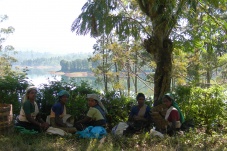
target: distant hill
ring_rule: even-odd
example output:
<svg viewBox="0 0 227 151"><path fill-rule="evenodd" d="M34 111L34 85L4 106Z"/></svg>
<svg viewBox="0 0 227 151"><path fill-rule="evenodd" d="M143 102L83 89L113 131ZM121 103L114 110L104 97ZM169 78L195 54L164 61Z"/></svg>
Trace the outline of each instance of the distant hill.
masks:
<svg viewBox="0 0 227 151"><path fill-rule="evenodd" d="M13 55L12 56L17 59L17 62L12 65L31 66L36 66L40 65L41 66L45 65L52 66L59 66L61 60L65 60L72 61L78 59L87 59L90 55L91 57L92 53L71 53L63 55L64 54L57 54L46 52L27 51L26 51L17 51L17 53Z"/></svg>
<svg viewBox="0 0 227 151"><path fill-rule="evenodd" d="M33 59L42 58L60 57L71 59L80 59L78 58L83 59L88 58L89 55L92 55L92 53L73 53L63 54L65 55L61 54L56 54L48 52L40 52L34 51L30 50L32 51L17 51L17 53L13 55L12 56L16 58L19 62L21 61Z"/></svg>

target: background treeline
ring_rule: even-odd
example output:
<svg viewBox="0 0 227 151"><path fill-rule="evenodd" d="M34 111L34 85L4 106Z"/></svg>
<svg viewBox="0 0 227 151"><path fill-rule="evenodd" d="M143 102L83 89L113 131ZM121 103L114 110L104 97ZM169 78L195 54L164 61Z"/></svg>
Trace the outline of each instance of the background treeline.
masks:
<svg viewBox="0 0 227 151"><path fill-rule="evenodd" d="M96 67L91 65L93 64L89 63L88 59L75 59L77 60L70 61L62 60L60 61L61 71L66 72L88 72L92 71L89 69L94 68Z"/></svg>
<svg viewBox="0 0 227 151"><path fill-rule="evenodd" d="M72 61L62 60L60 61L61 71L66 72L90 72L91 70L92 69L96 69L94 68L100 67L101 61L97 61L93 62L91 61L91 57L88 61L88 59L77 59ZM143 71L146 72L151 72L152 70L148 67L143 66ZM112 69L110 66L109 70L114 71L114 66L112 66Z"/></svg>
<svg viewBox="0 0 227 151"><path fill-rule="evenodd" d="M13 57L18 61L13 64L13 65L30 66L59 66L61 60L65 60L72 61L78 59L84 59L88 58L88 56L92 54L88 53L78 53L60 54L56 54L45 52L36 52L31 50L29 51L16 51L16 53L11 55Z"/></svg>

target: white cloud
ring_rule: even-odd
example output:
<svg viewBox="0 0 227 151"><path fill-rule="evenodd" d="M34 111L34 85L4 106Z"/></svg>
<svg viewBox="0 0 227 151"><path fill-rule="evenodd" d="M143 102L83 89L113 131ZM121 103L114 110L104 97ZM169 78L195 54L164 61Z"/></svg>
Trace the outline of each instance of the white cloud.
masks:
<svg viewBox="0 0 227 151"><path fill-rule="evenodd" d="M15 28L15 32L7 39L6 43L14 46L16 50L21 48L25 49L34 50L54 52L89 52L93 51L92 47L95 42L95 38L90 38L89 35L83 36L78 36L70 30L72 23L77 16L81 13L81 9L87 0L0 0L0 15L6 14L10 18L4 24L8 26L12 26ZM1 23L0 25L5 25Z"/></svg>

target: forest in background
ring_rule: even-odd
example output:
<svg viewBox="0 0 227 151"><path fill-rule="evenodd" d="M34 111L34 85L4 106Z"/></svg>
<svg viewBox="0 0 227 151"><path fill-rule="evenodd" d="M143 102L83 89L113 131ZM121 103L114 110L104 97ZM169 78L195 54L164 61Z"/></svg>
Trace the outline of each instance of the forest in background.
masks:
<svg viewBox="0 0 227 151"><path fill-rule="evenodd" d="M61 54L57 54L46 52L40 52L29 50L31 51L25 51L19 50L21 51L16 51L16 53L11 55L18 61L12 64L14 65L23 66L46 66L44 65L53 66L59 66L61 60L65 60L72 61L78 59L87 60L88 56L92 55L90 54L92 53L75 53Z"/></svg>

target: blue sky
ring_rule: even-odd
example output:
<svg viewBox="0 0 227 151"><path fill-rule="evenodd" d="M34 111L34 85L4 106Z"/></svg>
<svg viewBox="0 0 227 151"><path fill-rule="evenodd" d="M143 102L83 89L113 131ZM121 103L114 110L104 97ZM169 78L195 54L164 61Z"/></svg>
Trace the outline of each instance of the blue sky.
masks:
<svg viewBox="0 0 227 151"><path fill-rule="evenodd" d="M83 36L79 36L71 32L70 28L72 23L78 16L81 12L81 9L87 0L0 0L0 16L5 14L9 17L7 21L4 21L4 23L0 23L0 28L4 27L11 26L15 28L15 32L11 35L10 35L5 43L14 46L15 50L31 50L44 52L44 51L56 53L66 53L93 52L92 48L95 43L95 39L90 37L90 35Z"/></svg>

